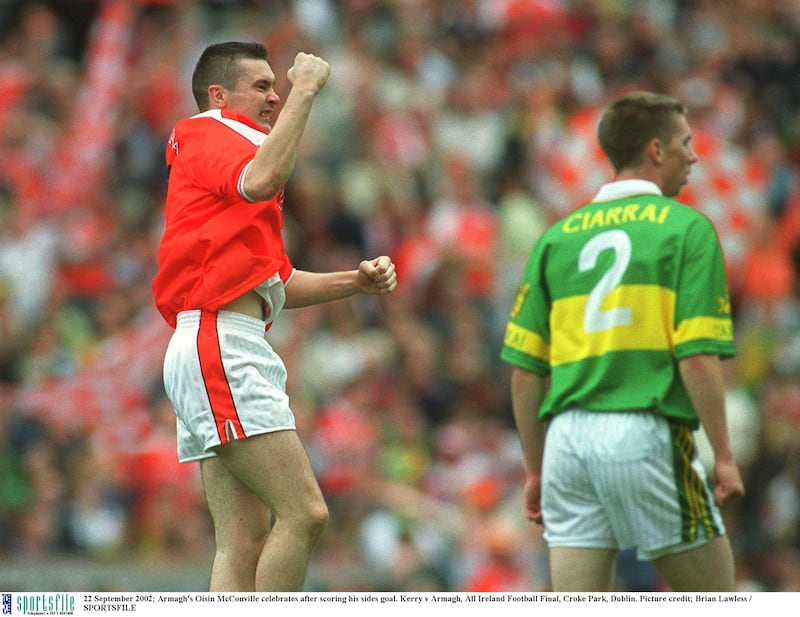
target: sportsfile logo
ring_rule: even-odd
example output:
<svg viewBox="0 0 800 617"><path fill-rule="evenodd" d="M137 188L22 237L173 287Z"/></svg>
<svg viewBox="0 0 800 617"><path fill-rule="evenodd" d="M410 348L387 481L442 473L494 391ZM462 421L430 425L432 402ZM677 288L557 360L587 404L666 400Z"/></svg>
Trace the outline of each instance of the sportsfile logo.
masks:
<svg viewBox="0 0 800 617"><path fill-rule="evenodd" d="M2 593L2 615L8 615L15 614L36 616L37 615L73 615L75 610L75 598L71 594L63 593L48 594L44 593L36 594L18 594Z"/></svg>

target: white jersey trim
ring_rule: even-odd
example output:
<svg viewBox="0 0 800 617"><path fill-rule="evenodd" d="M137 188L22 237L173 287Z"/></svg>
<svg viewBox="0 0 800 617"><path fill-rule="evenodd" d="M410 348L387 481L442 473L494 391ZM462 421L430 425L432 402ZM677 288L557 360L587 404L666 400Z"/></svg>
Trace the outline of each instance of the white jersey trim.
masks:
<svg viewBox="0 0 800 617"><path fill-rule="evenodd" d="M663 195L657 184L650 181L639 179L627 179L613 182L603 185L591 202L599 202L610 201L634 195L645 194Z"/></svg>
<svg viewBox="0 0 800 617"><path fill-rule="evenodd" d="M191 118L199 118L206 117L214 119L235 131L253 143L254 145L259 146L263 143L267 136L267 134L251 127L239 121L228 118L222 117L222 110L218 109L212 109L194 116Z"/></svg>

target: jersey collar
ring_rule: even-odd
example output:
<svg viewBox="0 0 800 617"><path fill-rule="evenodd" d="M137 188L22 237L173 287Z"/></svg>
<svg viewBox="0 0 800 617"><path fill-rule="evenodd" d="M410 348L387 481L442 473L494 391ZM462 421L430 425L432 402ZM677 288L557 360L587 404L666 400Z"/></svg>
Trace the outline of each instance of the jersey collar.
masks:
<svg viewBox="0 0 800 617"><path fill-rule="evenodd" d="M650 194L661 195L662 193L658 186L654 183L646 180L638 179L628 179L609 183L602 186L592 201L597 202L611 201L634 195L645 194Z"/></svg>
<svg viewBox="0 0 800 617"><path fill-rule="evenodd" d="M241 123L264 134L269 134L269 132L246 116L242 114L225 109L212 109L207 111L196 114L194 117L211 117L219 119L227 119Z"/></svg>
<svg viewBox="0 0 800 617"><path fill-rule="evenodd" d="M225 109L220 112L222 112L222 117L237 121L242 123L263 133L267 134L269 132L262 127L246 116L242 114Z"/></svg>

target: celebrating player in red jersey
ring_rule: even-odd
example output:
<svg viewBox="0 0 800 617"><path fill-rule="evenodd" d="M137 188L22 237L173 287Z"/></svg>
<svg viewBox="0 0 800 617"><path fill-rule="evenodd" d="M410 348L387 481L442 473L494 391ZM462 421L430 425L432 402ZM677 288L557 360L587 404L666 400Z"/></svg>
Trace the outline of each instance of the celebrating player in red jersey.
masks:
<svg viewBox="0 0 800 617"><path fill-rule="evenodd" d="M215 531L216 549L209 589L232 591L301 591L311 553L327 523L328 510L296 428L286 392L286 368L263 335L280 310L345 298L358 293L389 294L396 288L395 266L388 256L362 261L355 270L322 273L295 270L285 251L281 235L283 188L294 168L299 144L314 100L331 72L328 63L314 55L298 53L288 74L292 87L274 127L270 119L279 101L266 47L257 43L226 42L208 46L199 58L192 77L192 89L201 113L177 123L166 150L170 173L166 204L166 224L159 252L159 270L152 285L159 312L175 330L164 358L164 385L177 413L178 453L181 462L200 461L204 488Z"/></svg>

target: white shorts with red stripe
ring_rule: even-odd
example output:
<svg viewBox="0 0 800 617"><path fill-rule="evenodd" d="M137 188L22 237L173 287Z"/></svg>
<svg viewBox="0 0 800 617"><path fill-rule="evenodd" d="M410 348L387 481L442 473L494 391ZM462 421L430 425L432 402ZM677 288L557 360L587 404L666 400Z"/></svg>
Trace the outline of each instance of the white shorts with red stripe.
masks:
<svg viewBox="0 0 800 617"><path fill-rule="evenodd" d="M176 329L169 343L164 360L164 380L166 392L177 413L178 460L185 462L216 456L214 448L235 439L241 439L259 434L283 430L296 430L295 420L286 391L286 370L282 360L265 339L265 321L230 311L215 312L192 310L178 313Z"/></svg>

